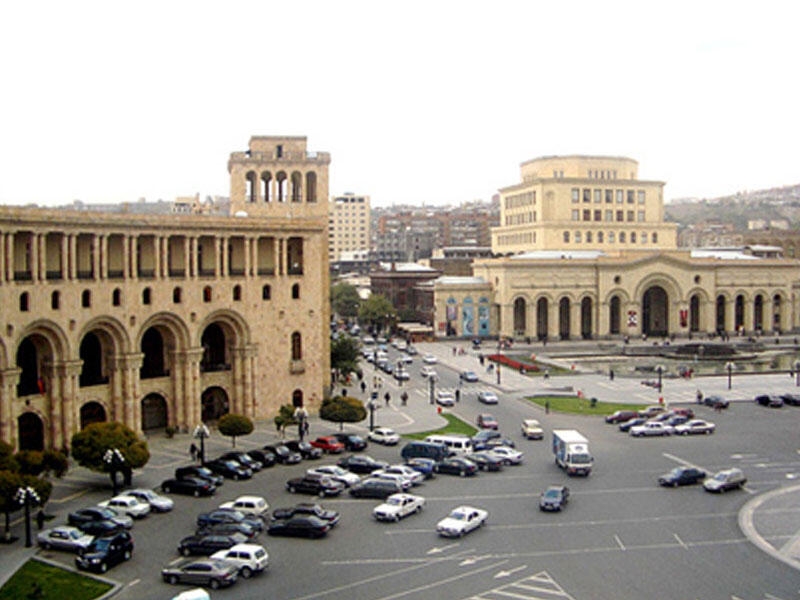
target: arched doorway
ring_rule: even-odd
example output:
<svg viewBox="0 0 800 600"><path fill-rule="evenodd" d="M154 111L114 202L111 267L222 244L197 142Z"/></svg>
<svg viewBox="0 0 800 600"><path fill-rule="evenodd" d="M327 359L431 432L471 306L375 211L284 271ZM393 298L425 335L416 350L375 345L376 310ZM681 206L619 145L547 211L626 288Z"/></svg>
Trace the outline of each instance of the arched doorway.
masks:
<svg viewBox="0 0 800 600"><path fill-rule="evenodd" d="M26 412L19 416L18 421L18 430L19 450L36 450L40 451L44 450L44 425L41 419L36 413L30 412Z"/></svg>
<svg viewBox="0 0 800 600"><path fill-rule="evenodd" d="M514 302L513 314L514 316L514 330L515 336L526 336L526 304L524 298L517 298Z"/></svg>
<svg viewBox="0 0 800 600"><path fill-rule="evenodd" d="M548 334L548 309L549 311L548 300L545 298L540 298L537 302L537 323L536 330L538 339L543 340L547 338Z"/></svg>
<svg viewBox="0 0 800 600"><path fill-rule="evenodd" d="M734 327L735 331L744 331L745 301L743 295L737 295L735 299L734 312Z"/></svg>
<svg viewBox="0 0 800 600"><path fill-rule="evenodd" d="M592 339L592 302L590 298L586 297L581 300L581 335L583 339Z"/></svg>
<svg viewBox="0 0 800 600"><path fill-rule="evenodd" d="M642 301L642 312L643 316L642 329L642 333L651 336L660 336L664 337L669 334L668 325L668 299L666 291L661 286L652 286L645 291Z"/></svg>
<svg viewBox="0 0 800 600"><path fill-rule="evenodd" d="M36 345L32 339L30 337L23 339L17 350L16 363L21 370L17 386L17 396L20 397L40 393L40 384L39 359Z"/></svg>
<svg viewBox="0 0 800 600"><path fill-rule="evenodd" d="M721 295L716 298L716 332L719 333L726 331L726 327L725 323L726 319L726 305L724 296Z"/></svg>
<svg viewBox="0 0 800 600"><path fill-rule="evenodd" d="M226 340L225 333L220 325L216 323L211 323L203 332L201 339L201 344L203 347L203 357L200 366L201 372L212 372L226 370L230 370L230 365L226 359Z"/></svg>
<svg viewBox="0 0 800 600"><path fill-rule="evenodd" d="M227 394L223 388L217 387L211 387L203 392L202 399L202 422L214 421L218 419L229 412L229 399Z"/></svg>
<svg viewBox="0 0 800 600"><path fill-rule="evenodd" d="M104 422L107 420L105 408L99 402L92 401L81 406L80 411L80 428L83 429L90 424Z"/></svg>
<svg viewBox="0 0 800 600"><path fill-rule="evenodd" d="M103 376L103 351L101 342L98 336L94 332L89 332L84 337L80 344L79 355L83 362L79 379L79 386L83 387L101 384L108 382L108 378Z"/></svg>
<svg viewBox="0 0 800 600"><path fill-rule="evenodd" d="M773 296L773 309L772 326L773 330L777 332L781 332L782 328L781 315L781 296L777 294Z"/></svg>
<svg viewBox="0 0 800 600"><path fill-rule="evenodd" d="M300 389L295 389L292 394L292 405L296 408L303 407L303 393Z"/></svg>
<svg viewBox="0 0 800 600"><path fill-rule="evenodd" d="M562 298L559 302L559 335L561 340L568 340L570 337L571 322L570 313L571 304L569 298Z"/></svg>
<svg viewBox="0 0 800 600"><path fill-rule="evenodd" d="M611 298L609 305L609 333L612 335L617 335L621 333L621 305L620 298L616 295Z"/></svg>
<svg viewBox="0 0 800 600"><path fill-rule="evenodd" d="M691 296L689 307L689 326L690 332L700 332L700 297L696 294Z"/></svg>
<svg viewBox="0 0 800 600"><path fill-rule="evenodd" d="M756 332L760 332L764 330L763 320L764 314L763 310L764 306L764 300L762 294L757 294L754 300L754 318L753 327Z"/></svg>
<svg viewBox="0 0 800 600"><path fill-rule="evenodd" d="M151 393L141 400L142 429L144 431L155 429L162 429L166 427L168 423L168 407L165 399L161 394Z"/></svg>
<svg viewBox="0 0 800 600"><path fill-rule="evenodd" d="M164 341L160 331L152 326L145 333L142 338L141 347L141 351L144 355L142 365L140 369L140 379L146 379L166 376L164 344Z"/></svg>

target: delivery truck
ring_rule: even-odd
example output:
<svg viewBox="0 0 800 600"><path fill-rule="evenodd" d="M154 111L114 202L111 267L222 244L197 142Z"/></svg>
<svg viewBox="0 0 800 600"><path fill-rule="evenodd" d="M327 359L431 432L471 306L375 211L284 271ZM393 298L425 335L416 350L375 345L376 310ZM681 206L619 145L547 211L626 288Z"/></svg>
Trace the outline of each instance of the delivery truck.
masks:
<svg viewBox="0 0 800 600"><path fill-rule="evenodd" d="M553 430L552 446L556 464L570 475L581 475L588 476L592 470L593 458L590 453L588 440L576 430Z"/></svg>

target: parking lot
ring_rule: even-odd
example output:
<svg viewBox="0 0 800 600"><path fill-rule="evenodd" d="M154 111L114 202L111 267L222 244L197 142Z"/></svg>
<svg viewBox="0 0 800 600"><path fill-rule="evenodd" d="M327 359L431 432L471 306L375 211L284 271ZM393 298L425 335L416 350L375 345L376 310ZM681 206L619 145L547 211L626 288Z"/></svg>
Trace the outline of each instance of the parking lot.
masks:
<svg viewBox="0 0 800 600"><path fill-rule="evenodd" d="M483 381L463 385L460 402L451 411L471 423L480 412L491 412L525 455L523 464L468 478L440 475L414 490L426 498L425 511L396 523L377 523L370 514L377 501L343 497L321 500L323 505L341 512L341 522L322 540L259 537L271 555L268 572L211 595L215 598L362 599L564 598L640 598L664 595L673 598L795 598L800 587L800 572L751 541L740 524L744 512L769 548L790 549L800 530L799 511L790 494L781 494L800 473L797 436L800 408L771 409L740 401L721 413L706 407L693 407L700 417L717 423L714 435L635 439L595 416L547 414L522 399L523 394L509 375L501 387L481 374ZM159 569L180 559L175 548L181 538L192 533L197 514L243 494L265 495L273 509L316 498L288 494L284 483L311 465L305 461L297 466L277 466L263 471L247 482L227 482L212 499L175 496L176 509L167 515L152 515L134 525L135 558L111 570L107 577L122 584L116 598L169 598L183 588L162 583ZM749 481L744 489L719 495L707 493L699 486L660 488L656 477L679 465L693 465L710 472L733 466L743 469ZM569 478L555 466L549 443L551 429L576 428L588 438L596 463L591 477ZM385 406L378 413L379 424L409 430L435 418L426 383L418 377L419 361L410 368L409 407ZM105 478L77 469L61 485L59 500L48 508L63 520L68 511L109 497ZM135 485L156 486L188 461L189 436L178 436L173 440L152 440L153 460L134 481ZM488 525L462 538L446 539L435 535L436 523L459 503L489 510ZM553 483L570 486L571 500L562 513L539 512L538 495ZM524 440L518 425L526 417L539 418L545 429L544 441ZM236 443L249 449L276 439L273 431L263 428ZM399 447L369 446L368 455L400 463ZM478 390L489 387L498 393L500 404L488 408L476 401ZM458 371L440 363L441 385L457 385ZM774 496L768 512L746 509L768 493ZM39 551L39 555L71 565L71 554ZM210 456L228 447L223 439L209 439ZM316 420L312 425L312 437L336 429ZM585 386L613 385L598 379L580 381ZM613 383L623 390L631 384L618 377ZM86 483L95 481L99 486L83 492ZM364 431L362 423L347 429Z"/></svg>

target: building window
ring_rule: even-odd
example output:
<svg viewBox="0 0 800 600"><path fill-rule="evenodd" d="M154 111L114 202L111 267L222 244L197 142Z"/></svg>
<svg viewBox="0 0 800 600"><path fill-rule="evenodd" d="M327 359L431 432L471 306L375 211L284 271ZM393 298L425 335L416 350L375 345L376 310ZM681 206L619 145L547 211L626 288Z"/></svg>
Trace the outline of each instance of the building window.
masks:
<svg viewBox="0 0 800 600"><path fill-rule="evenodd" d="M613 221L613 210L608 209L608 210L605 211L605 221Z"/></svg>
<svg viewBox="0 0 800 600"><path fill-rule="evenodd" d="M613 231L609 231L611 232L608 232L608 243L613 244L615 241L615 234Z"/></svg>
<svg viewBox="0 0 800 600"><path fill-rule="evenodd" d="M565 243L569 243L570 241L570 235L568 231L564 231L563 234L563 242Z"/></svg>
<svg viewBox="0 0 800 600"><path fill-rule="evenodd" d="M573 211L572 209L572 220L575 221L579 221L580 219L580 212L578 209L574 209Z"/></svg>
<svg viewBox="0 0 800 600"><path fill-rule="evenodd" d="M648 233L644 232L640 234L640 240L642 244L646 244L647 242L647 234Z"/></svg>
<svg viewBox="0 0 800 600"><path fill-rule="evenodd" d="M629 204L633 204L634 202L634 191L632 190L628 190L627 193L627 203Z"/></svg>
<svg viewBox="0 0 800 600"><path fill-rule="evenodd" d="M270 300L271 298L271 286L269 285L264 285L262 288L262 300Z"/></svg>
<svg viewBox="0 0 800 600"><path fill-rule="evenodd" d="M634 211L632 210L628 210L627 213L627 221L629 222L633 222L634 220Z"/></svg>
<svg viewBox="0 0 800 600"><path fill-rule="evenodd" d="M142 301L143 305L150 305L151 303L151 289L148 287L143 289L142 296Z"/></svg>
<svg viewBox="0 0 800 600"><path fill-rule="evenodd" d="M652 241L653 244L658 243L658 234L655 232L653 232L651 237Z"/></svg>
<svg viewBox="0 0 800 600"><path fill-rule="evenodd" d="M578 203L580 200L580 189L578 188L572 188L571 193L571 197L572 203Z"/></svg>
<svg viewBox="0 0 800 600"><path fill-rule="evenodd" d="M637 221L640 222L644 222L645 220L645 211L641 210L639 211L637 211Z"/></svg>
<svg viewBox="0 0 800 600"><path fill-rule="evenodd" d="M22 312L29 312L29 296L28 292L23 292L19 298L19 310Z"/></svg>
<svg viewBox="0 0 800 600"><path fill-rule="evenodd" d="M598 231L600 232L597 232L597 241L600 245L601 244L603 243L604 235L602 231Z"/></svg>
<svg viewBox="0 0 800 600"><path fill-rule="evenodd" d="M637 199L639 204L645 204L645 192L646 191L640 190L638 191L637 192Z"/></svg>
<svg viewBox="0 0 800 600"><path fill-rule="evenodd" d="M616 190L616 202L619 203L623 203L624 195L623 190Z"/></svg>
<svg viewBox="0 0 800 600"><path fill-rule="evenodd" d="M113 290L112 295L112 305L115 306L120 306L121 304L121 289L117 288Z"/></svg>
<svg viewBox="0 0 800 600"><path fill-rule="evenodd" d="M589 209L585 209L583 212L583 221L590 221L591 219L591 210Z"/></svg>
<svg viewBox="0 0 800 600"><path fill-rule="evenodd" d="M173 303L176 304L180 304L182 301L182 288L176 286L173 290L172 299L173 297Z"/></svg>
<svg viewBox="0 0 800 600"><path fill-rule="evenodd" d="M598 189L594 190L594 202L597 203L601 203L602 201L602 190Z"/></svg>
<svg viewBox="0 0 800 600"><path fill-rule="evenodd" d="M51 295L51 308L54 310L59 310L60 308L60 292L58 291L53 291Z"/></svg>
<svg viewBox="0 0 800 600"><path fill-rule="evenodd" d="M620 232L619 235L619 243L621 243L621 244L626 242L626 236L625 232Z"/></svg>
<svg viewBox="0 0 800 600"><path fill-rule="evenodd" d="M292 285L291 291L291 295L292 299L299 299L300 297L300 288L299 284L296 283Z"/></svg>
<svg viewBox="0 0 800 600"><path fill-rule="evenodd" d="M583 189L583 202L586 203L590 203L591 201L591 190L589 189Z"/></svg>
<svg viewBox="0 0 800 600"><path fill-rule="evenodd" d="M91 308L91 290L84 290L81 295L81 304L83 308Z"/></svg>
<svg viewBox="0 0 800 600"><path fill-rule="evenodd" d="M576 231L574 234L574 242L577 244L581 243L582 240L581 231Z"/></svg>
<svg viewBox="0 0 800 600"><path fill-rule="evenodd" d="M624 211L622 210L618 210L616 213L616 221L619 222L623 222L624 220Z"/></svg>
<svg viewBox="0 0 800 600"><path fill-rule="evenodd" d="M212 288L209 286L205 286L203 289L203 302L208 303L212 301Z"/></svg>
<svg viewBox="0 0 800 600"><path fill-rule="evenodd" d="M241 301L241 296L242 294L240 285L235 285L233 288L233 301Z"/></svg>
<svg viewBox="0 0 800 600"><path fill-rule="evenodd" d="M602 219L602 212L600 209L596 209L595 211L594 209L594 221L601 221Z"/></svg>
<svg viewBox="0 0 800 600"><path fill-rule="evenodd" d="M591 231L587 231L586 234L586 243L592 243L592 237L593 239L592 233Z"/></svg>
<svg viewBox="0 0 800 600"><path fill-rule="evenodd" d="M291 336L291 346L292 360L302 360L302 338L300 332L293 332Z"/></svg>
<svg viewBox="0 0 800 600"><path fill-rule="evenodd" d="M631 232L630 237L630 242L633 244L635 244L637 240L637 236L636 232Z"/></svg>
<svg viewBox="0 0 800 600"><path fill-rule="evenodd" d="M613 190L609 189L605 189L605 203L613 203Z"/></svg>

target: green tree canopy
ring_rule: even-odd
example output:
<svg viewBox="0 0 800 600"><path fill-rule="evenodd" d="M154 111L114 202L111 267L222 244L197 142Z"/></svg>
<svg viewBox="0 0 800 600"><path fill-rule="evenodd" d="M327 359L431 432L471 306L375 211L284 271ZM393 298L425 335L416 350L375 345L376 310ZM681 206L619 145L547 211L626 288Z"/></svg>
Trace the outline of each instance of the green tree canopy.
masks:
<svg viewBox="0 0 800 600"><path fill-rule="evenodd" d="M296 409L293 405L288 403L280 406L278 415L274 416L274 422L279 430L287 427L298 423L294 416L294 413Z"/></svg>
<svg viewBox="0 0 800 600"><path fill-rule="evenodd" d="M98 472L111 472L111 467L103 458L108 449L118 449L126 461L126 466L130 468L140 468L148 462L150 455L146 441L139 439L134 431L123 424L118 422L91 423L81 431L73 435L71 445L73 458L82 466Z"/></svg>
<svg viewBox="0 0 800 600"><path fill-rule="evenodd" d="M351 397L337 396L323 401L320 410L320 418L329 421L339 423L341 429L343 422L353 423L363 421L367 415L366 409L361 401Z"/></svg>
<svg viewBox="0 0 800 600"><path fill-rule="evenodd" d="M363 301L359 310L359 319L363 322L368 322L383 329L393 320L396 312L394 307L390 301L384 296L380 294L373 294L367 300Z"/></svg>
<svg viewBox="0 0 800 600"><path fill-rule="evenodd" d="M330 358L331 368L336 370L344 376L359 370L359 344L357 340L347 335L342 335L331 342Z"/></svg>
<svg viewBox="0 0 800 600"><path fill-rule="evenodd" d="M355 286L345 283L336 283L331 290L331 306L333 313L341 317L354 317L358 315L361 303L361 299Z"/></svg>
<svg viewBox="0 0 800 600"><path fill-rule="evenodd" d="M250 418L243 415L230 413L220 417L217 424L219 432L223 435L232 438L232 446L235 447L235 441L237 436L247 435L253 432L254 426L253 422Z"/></svg>

